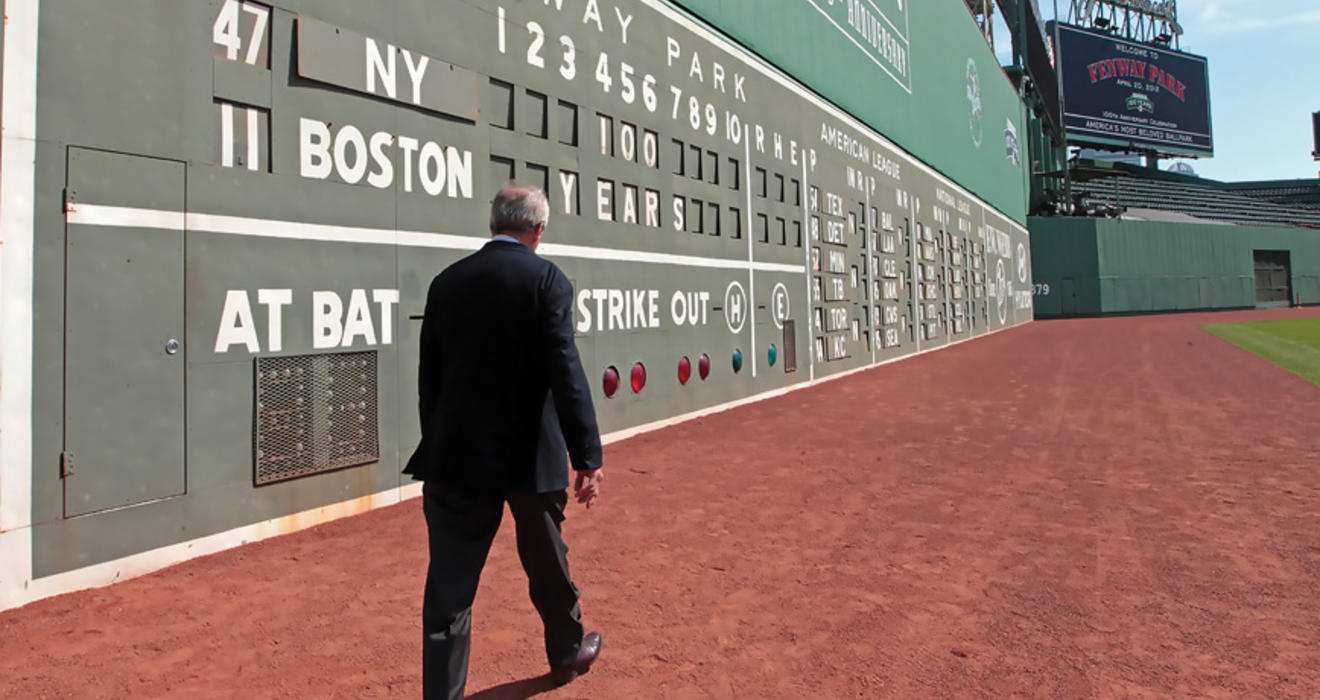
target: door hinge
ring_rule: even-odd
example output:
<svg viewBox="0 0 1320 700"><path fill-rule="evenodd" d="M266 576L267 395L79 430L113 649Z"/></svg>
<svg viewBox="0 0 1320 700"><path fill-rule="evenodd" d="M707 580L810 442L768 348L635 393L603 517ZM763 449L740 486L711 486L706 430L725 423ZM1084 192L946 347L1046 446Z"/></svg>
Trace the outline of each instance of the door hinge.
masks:
<svg viewBox="0 0 1320 700"><path fill-rule="evenodd" d="M74 460L73 453L68 451L63 451L60 455L60 478L66 478L74 475Z"/></svg>

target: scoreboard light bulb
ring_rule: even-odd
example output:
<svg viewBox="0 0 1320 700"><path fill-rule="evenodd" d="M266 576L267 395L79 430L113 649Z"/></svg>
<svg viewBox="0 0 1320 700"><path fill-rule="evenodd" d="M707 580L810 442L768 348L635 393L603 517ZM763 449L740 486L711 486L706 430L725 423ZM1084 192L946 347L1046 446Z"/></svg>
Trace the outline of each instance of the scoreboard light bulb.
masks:
<svg viewBox="0 0 1320 700"><path fill-rule="evenodd" d="M685 385L691 377L691 362L687 356L682 356L678 364L678 378L681 384Z"/></svg>
<svg viewBox="0 0 1320 700"><path fill-rule="evenodd" d="M743 358L740 349L734 349L732 356L732 368L735 374L740 372L743 364Z"/></svg>
<svg viewBox="0 0 1320 700"><path fill-rule="evenodd" d="M619 374L617 370L614 366L608 366L604 372L603 381L603 390L607 398L612 398L617 391L619 384Z"/></svg>
<svg viewBox="0 0 1320 700"><path fill-rule="evenodd" d="M631 387L635 393L639 393L644 388L646 381L646 372L643 364L639 362L632 367L631 374Z"/></svg>
<svg viewBox="0 0 1320 700"><path fill-rule="evenodd" d="M774 366L776 362L777 358L777 347L772 343L769 347L767 352L768 362L770 366Z"/></svg>
<svg viewBox="0 0 1320 700"><path fill-rule="evenodd" d="M698 363L698 372L700 377L703 381L707 379L710 373L710 359L708 355L703 353L699 358Z"/></svg>

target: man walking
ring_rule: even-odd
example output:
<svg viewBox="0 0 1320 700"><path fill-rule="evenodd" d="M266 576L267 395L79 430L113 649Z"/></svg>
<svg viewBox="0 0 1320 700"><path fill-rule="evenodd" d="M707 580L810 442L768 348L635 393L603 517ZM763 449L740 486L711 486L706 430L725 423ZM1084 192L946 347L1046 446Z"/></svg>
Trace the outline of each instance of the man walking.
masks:
<svg viewBox="0 0 1320 700"><path fill-rule="evenodd" d="M561 527L568 498L567 453L576 474L575 497L590 508L600 494L602 450L590 391L573 338L571 283L554 264L534 254L548 221L549 207L544 192L511 182L493 198L490 218L491 242L438 274L430 284L420 338L419 395L422 441L403 471L422 481L430 557L423 606L423 682L425 698L462 698L465 688L470 646L471 610L481 572L507 502L515 522L518 554L529 581L530 597L544 624L544 643L554 682L562 684L587 671L600 653L600 634L583 635L576 587L570 577Z"/></svg>

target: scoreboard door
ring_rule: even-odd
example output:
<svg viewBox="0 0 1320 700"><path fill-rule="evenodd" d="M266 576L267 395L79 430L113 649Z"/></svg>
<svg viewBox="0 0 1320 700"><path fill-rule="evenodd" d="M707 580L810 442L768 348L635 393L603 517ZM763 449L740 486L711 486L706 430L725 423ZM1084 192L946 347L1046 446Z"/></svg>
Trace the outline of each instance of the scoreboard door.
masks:
<svg viewBox="0 0 1320 700"><path fill-rule="evenodd" d="M65 518L183 494L185 487L185 437L184 252L185 165L181 162L69 147L67 171L65 253L64 455L62 461Z"/></svg>

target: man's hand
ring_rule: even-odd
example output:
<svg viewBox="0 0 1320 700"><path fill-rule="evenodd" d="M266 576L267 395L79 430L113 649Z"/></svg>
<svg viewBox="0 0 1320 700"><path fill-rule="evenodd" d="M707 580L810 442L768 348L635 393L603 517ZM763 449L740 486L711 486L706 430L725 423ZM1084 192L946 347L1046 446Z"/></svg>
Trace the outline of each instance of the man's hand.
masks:
<svg viewBox="0 0 1320 700"><path fill-rule="evenodd" d="M579 503L584 503L587 508L591 507L599 496L601 484L603 478L602 469L598 468L594 470L582 470L576 471L576 479L574 489L574 495Z"/></svg>

